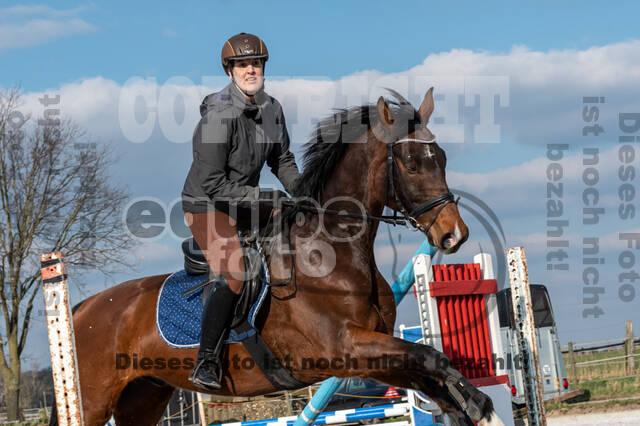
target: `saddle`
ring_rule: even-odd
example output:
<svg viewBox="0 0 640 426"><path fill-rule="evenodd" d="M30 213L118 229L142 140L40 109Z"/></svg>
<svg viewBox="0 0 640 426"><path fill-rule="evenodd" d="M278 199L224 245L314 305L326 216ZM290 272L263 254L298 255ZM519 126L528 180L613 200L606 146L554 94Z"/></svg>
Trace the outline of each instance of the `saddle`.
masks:
<svg viewBox="0 0 640 426"><path fill-rule="evenodd" d="M251 248L250 243L246 240L241 238L241 242L243 250L246 270L250 279L245 281L242 291L235 308L231 323L231 329L240 324L247 316L251 307L258 298L263 284L261 271L263 263L266 268L266 260L261 252ZM202 275L207 274L208 278L201 283L185 292L186 294L191 293L203 288L202 295L202 303L204 304L208 296L215 286L217 274L210 268L202 252L194 238L192 237L185 239L182 243L182 249L184 256L184 269L190 275Z"/></svg>
<svg viewBox="0 0 640 426"><path fill-rule="evenodd" d="M289 390L302 388L304 384L294 379L275 356L260 335L260 331L255 324L257 314L268 293L270 287L286 285L290 282L272 283L266 259L265 242L268 237L275 237L279 235L287 240L282 243L288 246L288 223L291 213L290 208L283 208L282 213L274 217L272 204L261 202L252 207L254 213L258 211L260 220L250 221L251 227L237 218L240 240L243 251L246 270L251 278L244 283L242 292L233 314L230 335L226 343L242 343L266 378L278 389ZM194 322L193 312L200 311L197 301L188 308L186 316L184 303L189 303L190 297L185 297L202 289L202 302L217 282L215 271L211 270L202 252L193 237L183 241L182 248L184 255L184 271L180 271L167 278L160 291L157 310L157 324L159 333L168 344L174 347L194 347L198 332L188 326ZM161 323L161 318L168 323L174 338L177 330L179 343L165 337ZM169 303L160 304L165 286L169 288L167 299ZM181 332L186 328L192 332L186 340ZM207 279L201 280L196 277L208 274ZM171 303L177 298L180 303ZM168 281L172 281L171 285L166 285ZM161 305L169 308L161 309Z"/></svg>
<svg viewBox="0 0 640 426"><path fill-rule="evenodd" d="M245 265L245 270L250 278L244 283L242 291L235 308L231 323L231 328L235 328L245 320L250 310L260 295L263 285L272 286L284 285L288 283L271 283L264 249L265 241L280 232L287 223L287 219L282 215L273 216L273 203L267 200L273 198L274 191L263 191L260 196L266 198L250 205L238 204L231 208L229 203L216 202L216 208L224 211L236 219ZM189 237L182 242L182 249L184 256L184 268L188 275L199 275L208 274L207 279L201 283L185 291L183 295L193 293L204 287L202 294L202 304L214 288L217 281L217 273L211 270L202 251L193 237ZM282 236L288 236L288 232L283 232Z"/></svg>

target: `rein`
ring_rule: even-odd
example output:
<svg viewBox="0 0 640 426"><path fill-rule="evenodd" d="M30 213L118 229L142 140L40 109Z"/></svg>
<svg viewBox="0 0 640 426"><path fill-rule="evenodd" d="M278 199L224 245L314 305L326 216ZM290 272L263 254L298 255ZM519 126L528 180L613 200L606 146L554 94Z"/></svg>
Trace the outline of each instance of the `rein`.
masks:
<svg viewBox="0 0 640 426"><path fill-rule="evenodd" d="M406 226L406 220L403 218L399 218L392 216L385 215L381 216L376 216L365 214L350 213L343 211L319 208L311 205L301 204L295 204L298 209L318 213L358 219L364 219L368 221L377 221L397 225Z"/></svg>

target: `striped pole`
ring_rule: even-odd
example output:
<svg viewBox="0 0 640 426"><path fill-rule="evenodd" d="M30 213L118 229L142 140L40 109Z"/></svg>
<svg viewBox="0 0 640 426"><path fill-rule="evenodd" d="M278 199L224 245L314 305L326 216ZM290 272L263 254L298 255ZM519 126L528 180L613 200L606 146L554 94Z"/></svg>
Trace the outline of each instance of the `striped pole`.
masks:
<svg viewBox="0 0 640 426"><path fill-rule="evenodd" d="M426 238L414 254L411 261L407 263L391 286L395 299L396 305L400 305L399 304L414 283L415 275L414 269L415 257L421 254L425 254L432 258L436 253L438 249L430 245Z"/></svg>
<svg viewBox="0 0 640 426"><path fill-rule="evenodd" d="M319 414L322 412L342 382L343 379L333 377L324 381L316 393L296 420L294 426L308 426L314 423ZM395 299L396 307L414 283L413 258L403 269L391 286ZM414 254L414 257L420 254L427 254L432 257L437 252L437 248L430 245L426 238Z"/></svg>
<svg viewBox="0 0 640 426"><path fill-rule="evenodd" d="M403 403L399 404L392 404L367 408L360 408L328 412L319 414L314 424L317 425L330 425L372 419L406 416L410 416L410 407L409 403ZM217 426L294 426L297 416L284 417L222 424ZM404 422L403 425L408 425L408 422Z"/></svg>
<svg viewBox="0 0 640 426"><path fill-rule="evenodd" d="M304 426L313 424L314 422L327 405L329 401L333 396L338 388L342 383L343 379L336 378L335 376L324 381L318 390L302 411L295 422L295 426Z"/></svg>

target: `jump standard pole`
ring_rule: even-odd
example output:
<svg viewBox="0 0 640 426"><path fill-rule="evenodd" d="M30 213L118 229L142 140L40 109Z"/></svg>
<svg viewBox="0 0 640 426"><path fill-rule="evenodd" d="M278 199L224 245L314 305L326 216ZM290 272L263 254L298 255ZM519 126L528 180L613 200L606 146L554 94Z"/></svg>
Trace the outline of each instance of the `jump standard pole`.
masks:
<svg viewBox="0 0 640 426"><path fill-rule="evenodd" d="M45 253L40 256L46 318L51 360L54 390L59 426L84 426L82 403L79 380L71 307L69 301L69 295L66 271L63 261L64 256L61 252Z"/></svg>
<svg viewBox="0 0 640 426"><path fill-rule="evenodd" d="M325 380L295 421L294 426L308 426L314 423L318 416L325 408L333 395L345 379L341 379L333 376L332 378ZM399 304L414 283L413 260L405 266L391 286L394 295L396 306ZM415 253L414 257L420 254L426 254L433 257L438 249L429 244L426 238Z"/></svg>
<svg viewBox="0 0 640 426"><path fill-rule="evenodd" d="M546 426L546 419L542 388L542 384L537 342L529 281L526 258L524 247L514 247L506 250L508 268L513 309L513 315L515 320L517 340L523 373L525 401L527 406L528 424L534 426Z"/></svg>

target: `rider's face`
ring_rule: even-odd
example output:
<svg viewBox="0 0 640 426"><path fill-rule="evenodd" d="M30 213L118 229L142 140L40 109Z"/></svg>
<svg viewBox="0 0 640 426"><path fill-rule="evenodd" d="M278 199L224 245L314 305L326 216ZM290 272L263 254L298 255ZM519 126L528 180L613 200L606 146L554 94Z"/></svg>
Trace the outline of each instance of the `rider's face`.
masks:
<svg viewBox="0 0 640 426"><path fill-rule="evenodd" d="M246 59L234 61L233 67L231 68L233 77L236 83L243 91L249 95L253 95L259 91L262 87L264 82L263 65L262 59L258 58Z"/></svg>

